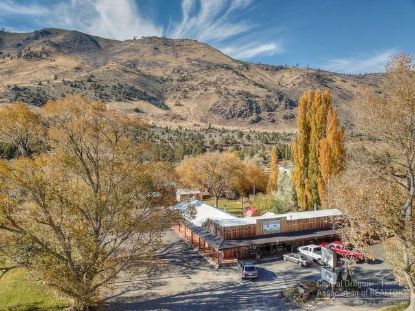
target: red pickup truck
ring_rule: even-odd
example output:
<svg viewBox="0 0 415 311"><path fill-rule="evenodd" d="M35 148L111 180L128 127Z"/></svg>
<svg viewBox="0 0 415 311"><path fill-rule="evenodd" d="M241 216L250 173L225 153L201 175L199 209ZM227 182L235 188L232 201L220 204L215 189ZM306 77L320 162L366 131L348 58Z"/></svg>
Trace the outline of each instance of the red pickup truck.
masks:
<svg viewBox="0 0 415 311"><path fill-rule="evenodd" d="M341 256L346 257L353 258L357 261L363 261L364 257L362 253L358 251L353 250L345 246L343 242L339 241L335 241L328 243L329 242L324 242L320 244L320 246L327 248L331 250Z"/></svg>

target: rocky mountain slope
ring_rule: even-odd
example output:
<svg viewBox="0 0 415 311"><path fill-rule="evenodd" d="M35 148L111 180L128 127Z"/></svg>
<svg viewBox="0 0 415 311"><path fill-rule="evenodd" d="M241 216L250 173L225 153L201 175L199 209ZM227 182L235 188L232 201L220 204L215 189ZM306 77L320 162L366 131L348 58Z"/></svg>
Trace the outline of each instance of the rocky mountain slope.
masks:
<svg viewBox="0 0 415 311"><path fill-rule="evenodd" d="M200 125L205 126L209 124L228 127L292 130L295 125L297 98L306 90L312 88L328 88L332 90L335 104L343 114L347 113L348 105L367 89L380 91L379 86L383 76L378 74L356 76L339 74L320 70L283 66L275 66L247 63L235 60L207 45L194 40L151 37L135 40L119 41L100 38L75 31L55 29L44 29L31 33L16 33L0 32L0 102L6 103L16 99L38 106L44 104L47 100L78 93L110 103L115 108L131 113L138 113L147 119L160 124Z"/></svg>

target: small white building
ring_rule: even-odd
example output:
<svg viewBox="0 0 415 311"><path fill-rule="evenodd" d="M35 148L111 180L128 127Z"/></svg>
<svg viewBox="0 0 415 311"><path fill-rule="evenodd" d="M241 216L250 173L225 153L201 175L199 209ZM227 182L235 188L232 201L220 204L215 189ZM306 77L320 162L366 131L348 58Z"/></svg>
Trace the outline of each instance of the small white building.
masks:
<svg viewBox="0 0 415 311"><path fill-rule="evenodd" d="M178 202L182 202L187 201L193 199L199 200L203 200L209 197L209 194L205 192L199 191L201 190L191 189L177 189L176 194L176 201Z"/></svg>

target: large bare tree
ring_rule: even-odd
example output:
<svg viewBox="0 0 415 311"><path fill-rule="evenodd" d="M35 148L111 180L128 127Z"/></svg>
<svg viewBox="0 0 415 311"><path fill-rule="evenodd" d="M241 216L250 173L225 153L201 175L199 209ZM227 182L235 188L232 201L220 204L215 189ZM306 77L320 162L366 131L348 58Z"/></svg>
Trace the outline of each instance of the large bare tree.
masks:
<svg viewBox="0 0 415 311"><path fill-rule="evenodd" d="M415 221L414 216L415 176L415 76L413 60L407 55L402 54L393 57L387 67L387 77L381 94L369 95L366 100L359 105L356 110L357 125L367 139L359 142L353 141L349 143L349 161L347 169L341 176L333 181L329 188L329 204L333 207L342 209L349 222L349 226L343 229L343 236L358 247L366 248L370 244L379 242L385 245L385 253L394 270L396 278L408 286L410 293L410 304L407 310L415 310Z"/></svg>
<svg viewBox="0 0 415 311"><path fill-rule="evenodd" d="M102 289L122 271L130 268L145 269L151 266L154 253L159 247L163 231L170 226L175 216L168 207L174 200L174 169L165 163L149 163L143 150L131 138L131 132L137 124L110 111L103 104L89 102L78 96L47 104L43 111L49 124L48 137L50 152L29 158L23 157L7 162L1 162L0 181L0 248L2 255L1 271L6 272L15 267L23 267L74 301L73 310L94 310L103 298Z"/></svg>

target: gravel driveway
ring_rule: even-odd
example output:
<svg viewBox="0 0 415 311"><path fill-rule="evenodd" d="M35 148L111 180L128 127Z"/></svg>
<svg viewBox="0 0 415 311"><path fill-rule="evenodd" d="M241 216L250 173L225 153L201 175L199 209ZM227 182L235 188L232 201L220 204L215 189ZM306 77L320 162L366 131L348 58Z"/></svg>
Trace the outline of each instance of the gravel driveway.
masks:
<svg viewBox="0 0 415 311"><path fill-rule="evenodd" d="M317 310L322 311L337 310L375 310L391 302L396 302L396 294L378 294L386 289L396 289L398 294L403 292L394 282L393 276L380 258L371 264L358 264L355 269L355 276L361 284L361 292L366 292L370 299L364 295L359 297L339 297L335 299L321 300L313 304L300 307L294 306L279 296L282 288L292 286L301 280L319 280L320 268L316 265L310 268L301 268L294 264L289 262L271 260L262 262L258 264L260 278L255 281L241 280L236 267L216 269L208 264L206 260L196 251L177 237L175 233L171 231L166 234L164 242L166 247L160 252L159 257L163 264L161 268L149 277L124 274L115 285L114 294L118 295L110 300L109 310L206 310ZM382 252L377 250L378 258ZM405 293L399 297L407 297Z"/></svg>

